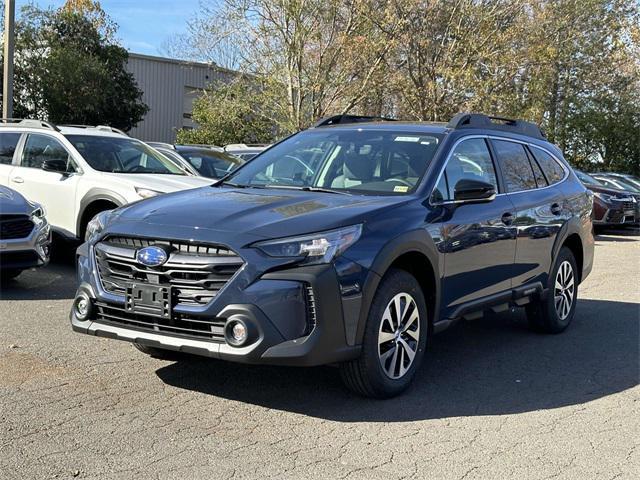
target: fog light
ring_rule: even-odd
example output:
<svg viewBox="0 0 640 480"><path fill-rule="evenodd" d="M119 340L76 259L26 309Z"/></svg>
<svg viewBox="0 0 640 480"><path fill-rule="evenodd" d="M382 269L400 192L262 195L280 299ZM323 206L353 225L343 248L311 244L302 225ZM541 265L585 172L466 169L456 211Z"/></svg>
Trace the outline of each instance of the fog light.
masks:
<svg viewBox="0 0 640 480"><path fill-rule="evenodd" d="M245 325L239 322L234 322L232 329L232 336L234 340L238 343L242 343L246 340L247 336L247 330Z"/></svg>
<svg viewBox="0 0 640 480"><path fill-rule="evenodd" d="M91 302L87 295L82 292L76 299L74 303L75 315L78 320L83 321L87 320L91 314L92 306Z"/></svg>

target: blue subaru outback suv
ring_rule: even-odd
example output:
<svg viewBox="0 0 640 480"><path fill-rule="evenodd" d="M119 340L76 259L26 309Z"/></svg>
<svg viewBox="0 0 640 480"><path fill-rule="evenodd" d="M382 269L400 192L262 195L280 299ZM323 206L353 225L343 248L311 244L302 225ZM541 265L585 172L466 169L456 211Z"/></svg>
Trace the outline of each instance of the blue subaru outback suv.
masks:
<svg viewBox="0 0 640 480"><path fill-rule="evenodd" d="M145 353L159 357L173 350L237 362L307 366L336 363L348 388L370 397L390 397L407 389L421 363L431 335L462 319L476 319L486 312L522 305L534 330L556 334L568 327L575 313L578 286L591 271L593 258L592 197L574 174L557 147L548 142L536 124L476 114L459 114L447 124L414 123L348 116L333 117L281 141L212 186L164 195L100 214L88 225L88 240L77 252L79 287L71 311L72 328L77 332L129 341Z"/></svg>

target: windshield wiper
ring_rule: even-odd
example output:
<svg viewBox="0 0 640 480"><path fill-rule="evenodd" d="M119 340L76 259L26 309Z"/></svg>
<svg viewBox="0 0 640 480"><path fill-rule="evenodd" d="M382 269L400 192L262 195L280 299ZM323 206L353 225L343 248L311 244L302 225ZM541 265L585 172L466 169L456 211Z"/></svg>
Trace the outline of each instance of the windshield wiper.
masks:
<svg viewBox="0 0 640 480"><path fill-rule="evenodd" d="M315 192L330 193L334 194L349 195L351 196L352 194L347 192L331 189L321 187L307 186L277 185L279 184L267 184L263 187L270 188L275 188Z"/></svg>
<svg viewBox="0 0 640 480"><path fill-rule="evenodd" d="M216 187L223 186L221 185L229 186L235 188L248 188L251 186L243 184L238 184L226 181L225 182L224 178L213 183L211 186Z"/></svg>

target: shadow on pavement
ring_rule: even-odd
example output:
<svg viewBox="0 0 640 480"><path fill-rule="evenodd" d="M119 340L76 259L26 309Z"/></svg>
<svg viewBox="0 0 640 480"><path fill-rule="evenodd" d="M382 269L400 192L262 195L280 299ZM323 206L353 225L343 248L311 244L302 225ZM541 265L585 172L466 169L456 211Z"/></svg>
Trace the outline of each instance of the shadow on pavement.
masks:
<svg viewBox="0 0 640 480"><path fill-rule="evenodd" d="M75 258L75 252L77 245L54 237L50 264L45 267L23 271L18 277L0 286L0 300L44 300L73 299L76 291Z"/></svg>
<svg viewBox="0 0 640 480"><path fill-rule="evenodd" d="M361 398L347 392L341 385L337 369L326 367L308 369L296 368L252 366L188 357L157 370L157 374L165 383L180 388L275 409L343 422L379 421L384 422L407 421L458 416L510 414L580 404L631 388L640 382L639 345L640 305L632 303L580 299L573 325L562 335L541 335L528 331L523 313L494 315L474 322L465 322L439 335L434 336L424 363L409 391L395 399L380 401Z"/></svg>

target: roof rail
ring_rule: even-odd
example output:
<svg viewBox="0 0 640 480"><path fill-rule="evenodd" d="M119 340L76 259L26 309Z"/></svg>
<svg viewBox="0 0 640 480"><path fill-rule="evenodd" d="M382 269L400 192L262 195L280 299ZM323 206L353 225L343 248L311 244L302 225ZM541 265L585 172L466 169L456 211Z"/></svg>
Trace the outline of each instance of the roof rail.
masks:
<svg viewBox="0 0 640 480"><path fill-rule="evenodd" d="M467 128L486 129L505 131L515 133L543 140L546 140L546 136L539 126L533 123L522 120L474 113L457 113L448 123L446 127L454 130Z"/></svg>
<svg viewBox="0 0 640 480"><path fill-rule="evenodd" d="M395 119L377 116L368 116L346 115L333 115L335 116L326 117L321 119L313 125L311 128L321 127L339 124L346 124L355 123L370 122L391 121L395 121Z"/></svg>
<svg viewBox="0 0 640 480"><path fill-rule="evenodd" d="M149 142L143 142L150 146L154 148L163 148L167 149L176 150L176 149L175 145L169 143L163 142L156 142L153 141Z"/></svg>
<svg viewBox="0 0 640 480"><path fill-rule="evenodd" d="M86 129L96 129L102 131L107 131L124 135L129 136L125 132L117 128L105 125L96 125L98 126L79 124L63 124L62 127L66 127Z"/></svg>
<svg viewBox="0 0 640 480"><path fill-rule="evenodd" d="M0 118L0 124L7 124L5 125L13 124L26 127L39 128L43 128L52 130L56 131L60 131L57 126L49 122L40 120L32 119L6 118Z"/></svg>

